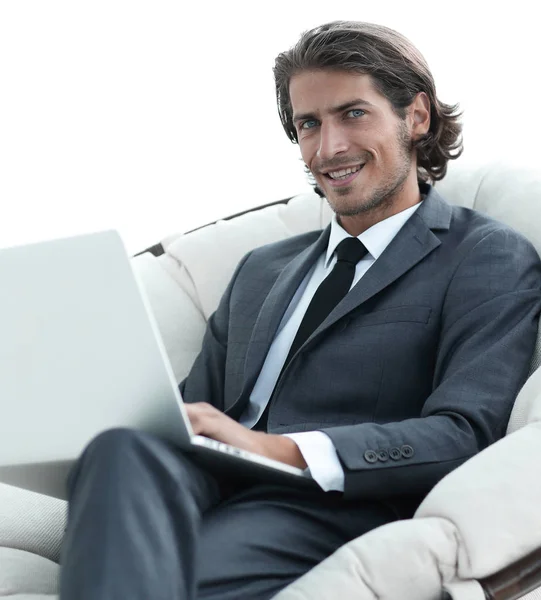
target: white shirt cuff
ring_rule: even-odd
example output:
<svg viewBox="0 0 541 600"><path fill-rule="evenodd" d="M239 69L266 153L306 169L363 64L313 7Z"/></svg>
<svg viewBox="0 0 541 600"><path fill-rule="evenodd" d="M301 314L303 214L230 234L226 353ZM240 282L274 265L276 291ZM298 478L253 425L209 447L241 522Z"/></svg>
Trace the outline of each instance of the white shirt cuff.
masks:
<svg viewBox="0 0 541 600"><path fill-rule="evenodd" d="M344 472L338 458L336 450L332 441L325 433L317 431L286 434L283 435L290 438L296 443L308 466L311 475L314 479L324 491L344 491Z"/></svg>

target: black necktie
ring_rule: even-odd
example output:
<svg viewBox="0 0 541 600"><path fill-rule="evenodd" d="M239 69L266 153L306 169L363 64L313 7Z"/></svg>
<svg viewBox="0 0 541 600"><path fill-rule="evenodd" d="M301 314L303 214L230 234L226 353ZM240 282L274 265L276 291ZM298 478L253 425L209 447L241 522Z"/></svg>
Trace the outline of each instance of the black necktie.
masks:
<svg viewBox="0 0 541 600"><path fill-rule="evenodd" d="M310 303L300 325L285 362L284 367L288 364L291 358L348 292L353 281L357 263L365 256L367 250L359 239L354 237L349 237L340 242L336 249L337 261L332 271L319 286Z"/></svg>
<svg viewBox="0 0 541 600"><path fill-rule="evenodd" d="M332 271L319 286L310 303L300 325L281 372L283 372L291 358L348 292L353 281L357 263L367 254L367 250L360 240L353 237L349 237L340 242L336 249L337 261ZM264 412L253 429L266 430L268 412L271 402L270 399Z"/></svg>

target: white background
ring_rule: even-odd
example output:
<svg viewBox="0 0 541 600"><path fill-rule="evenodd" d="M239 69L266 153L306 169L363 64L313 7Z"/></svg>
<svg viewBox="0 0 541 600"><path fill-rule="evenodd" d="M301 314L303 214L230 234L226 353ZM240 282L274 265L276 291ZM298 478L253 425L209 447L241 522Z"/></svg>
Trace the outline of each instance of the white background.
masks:
<svg viewBox="0 0 541 600"><path fill-rule="evenodd" d="M533 2L345 1L192 2L148 0L0 0L0 247L110 228L119 229L130 254L141 250L169 234L187 230L229 214L309 190L297 146L291 144L281 128L275 104L272 68L276 54L294 44L302 30L336 19L365 20L391 26L408 36L426 57L436 79L440 98L447 103L459 102L465 111L465 161L503 160L537 168L541 154L537 148L540 137L539 27Z"/></svg>

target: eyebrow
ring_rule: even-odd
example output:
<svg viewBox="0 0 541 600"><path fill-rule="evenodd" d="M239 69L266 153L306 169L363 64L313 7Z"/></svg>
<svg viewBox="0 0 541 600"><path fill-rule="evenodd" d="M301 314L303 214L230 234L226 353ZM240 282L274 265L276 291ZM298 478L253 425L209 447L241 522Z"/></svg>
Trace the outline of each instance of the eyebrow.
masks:
<svg viewBox="0 0 541 600"><path fill-rule="evenodd" d="M340 113L355 106L363 106L372 107L373 105L369 102L365 100L359 98L340 105L332 108L328 111L332 114ZM313 113L301 113L303 114L293 115L293 123L297 124L296 123L303 120L313 119L315 118Z"/></svg>

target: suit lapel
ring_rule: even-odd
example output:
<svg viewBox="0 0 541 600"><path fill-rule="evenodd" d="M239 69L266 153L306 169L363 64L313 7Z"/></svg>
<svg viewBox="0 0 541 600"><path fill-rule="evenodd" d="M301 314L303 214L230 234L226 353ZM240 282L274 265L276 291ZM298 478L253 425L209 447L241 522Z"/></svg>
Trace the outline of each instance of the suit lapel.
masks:
<svg viewBox="0 0 541 600"><path fill-rule="evenodd" d="M439 237L433 233L432 229L445 230L449 228L452 212L451 208L439 195L433 188L429 188L428 195L414 215L409 219L389 245L361 279L305 342L308 343L350 312L390 285L405 273L421 261L441 244Z"/></svg>
<svg viewBox="0 0 541 600"><path fill-rule="evenodd" d="M240 398L227 410L228 415L239 403L246 391L250 392L258 376L282 318L298 288L309 271L327 247L330 233L330 226L328 226L314 243L309 246L293 259L282 271L264 301L252 333L246 356L244 383Z"/></svg>

